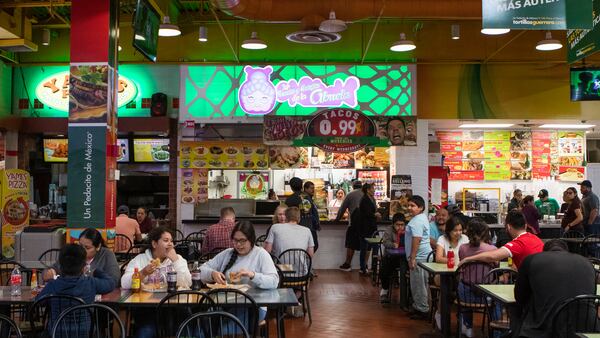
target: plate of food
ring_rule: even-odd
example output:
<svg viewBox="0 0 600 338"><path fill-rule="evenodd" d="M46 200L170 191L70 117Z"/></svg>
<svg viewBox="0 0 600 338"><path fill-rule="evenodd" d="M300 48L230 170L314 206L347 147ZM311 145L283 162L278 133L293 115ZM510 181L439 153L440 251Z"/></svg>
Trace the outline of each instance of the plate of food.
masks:
<svg viewBox="0 0 600 338"><path fill-rule="evenodd" d="M234 289L239 290L243 292L245 292L250 289L250 286L246 284L224 284L214 283L210 283L206 285L208 286L207 287L211 289Z"/></svg>
<svg viewBox="0 0 600 338"><path fill-rule="evenodd" d="M272 168L277 168L281 169L290 168L304 168L308 166L308 149L301 147L272 147L270 153L270 161L272 165Z"/></svg>

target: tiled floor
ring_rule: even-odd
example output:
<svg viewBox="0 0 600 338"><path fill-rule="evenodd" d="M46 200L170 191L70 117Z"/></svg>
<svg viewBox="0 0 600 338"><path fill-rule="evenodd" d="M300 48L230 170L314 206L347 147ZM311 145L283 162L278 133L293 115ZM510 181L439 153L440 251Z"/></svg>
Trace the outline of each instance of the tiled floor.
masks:
<svg viewBox="0 0 600 338"><path fill-rule="evenodd" d="M436 335L429 322L412 320L395 304L383 306L379 303L379 289L372 286L370 278L359 276L358 271L348 272L333 270L318 270L318 277L314 279L310 289L310 297L312 308L313 322L310 327L307 319L286 319L286 333L288 338L321 337L344 337L355 338L368 337L372 338L399 337L429 337ZM271 336L274 337L275 329L272 325Z"/></svg>

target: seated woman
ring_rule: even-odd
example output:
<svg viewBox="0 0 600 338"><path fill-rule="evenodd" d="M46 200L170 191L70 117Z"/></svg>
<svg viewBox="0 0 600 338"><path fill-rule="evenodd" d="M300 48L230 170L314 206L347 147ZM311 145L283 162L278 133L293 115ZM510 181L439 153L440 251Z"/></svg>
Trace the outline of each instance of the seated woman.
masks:
<svg viewBox="0 0 600 338"><path fill-rule="evenodd" d="M483 252L496 250L497 248L489 243L491 242L489 227L481 218L472 218L467 225L467 235L469 239L469 243L461 246L458 251L458 255L460 260ZM460 281L458 287L458 295L462 299L478 300L477 303L485 303L484 298L474 293L470 286ZM472 311L468 310L461 313L462 321L462 333L468 337L472 337L473 315ZM500 318L501 308L497 306L492 315L492 319ZM472 280L467 280L471 285L476 284L480 284L484 282L483 280L478 281ZM465 272L463 280L475 273Z"/></svg>
<svg viewBox="0 0 600 338"><path fill-rule="evenodd" d="M286 223L287 221L285 214L287 207L286 205L282 204L275 209L273 217L271 226L269 226L266 232L267 237L268 236L270 232L272 225Z"/></svg>
<svg viewBox="0 0 600 338"><path fill-rule="evenodd" d="M147 239L150 243L150 248L143 253L139 254L128 263L126 270L121 279L121 288L126 289L131 289L132 277L136 267L141 275L142 283L150 276L154 274L157 270L166 276L167 272L170 266L177 274L177 287L183 289L188 289L191 285L191 274L188 268L187 261L182 257L176 253L173 243L173 236L170 229L163 227L156 227L151 230ZM139 310L134 313L135 324L138 327L135 337L155 337L155 314L154 310Z"/></svg>
<svg viewBox="0 0 600 338"><path fill-rule="evenodd" d="M86 273L91 274L97 269L101 270L110 276L116 286L118 286L121 278L119 266L113 251L107 248L103 238L99 231L93 228L87 228L79 235L79 245L85 249L86 255L86 266L89 266L88 271ZM48 281L54 279L59 275L62 275L60 261L54 263L51 268L45 270L42 277L44 281Z"/></svg>
<svg viewBox="0 0 600 338"><path fill-rule="evenodd" d="M400 283L401 307L408 308L408 290L406 280L404 277L408 268L407 262L404 255L390 255L388 249L404 249L404 244L405 224L406 222L404 214L396 213L392 219L392 224L386 228L382 240L385 251L381 263L380 275L381 283L380 299L381 303L390 303L390 298L389 293L390 281L393 274L397 274L396 269L400 267Z"/></svg>
<svg viewBox="0 0 600 338"><path fill-rule="evenodd" d="M234 243L234 247L223 251L201 266L201 280L205 283L212 283L225 284L232 274L235 279L241 278L241 284L248 284L254 287L265 289L276 289L279 282L279 277L275 266L269 253L261 247L255 246L256 235L253 225L248 221L239 221L232 230L231 237ZM266 314L266 309L261 309L259 316L259 320L263 320Z"/></svg>

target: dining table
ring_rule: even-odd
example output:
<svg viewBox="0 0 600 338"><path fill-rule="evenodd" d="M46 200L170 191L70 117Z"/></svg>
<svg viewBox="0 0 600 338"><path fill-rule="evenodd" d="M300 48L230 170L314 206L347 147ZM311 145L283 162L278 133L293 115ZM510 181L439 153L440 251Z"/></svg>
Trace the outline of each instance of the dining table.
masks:
<svg viewBox="0 0 600 338"><path fill-rule="evenodd" d="M514 284L502 284L498 285L492 284L480 284L475 286L484 293L494 299L506 305L516 304L516 301L514 295ZM600 284L597 284L596 291L596 295L600 295Z"/></svg>
<svg viewBox="0 0 600 338"><path fill-rule="evenodd" d="M259 307L265 307L276 311L277 333L277 337L284 338L285 334L284 316L286 307L298 305L298 300L293 289L289 288L272 289L268 290L255 288L249 288L245 293L253 298ZM123 289L117 288L109 293L96 296L96 302L99 303L123 309L148 308L156 307L164 297L169 294L166 292L150 292L142 291L135 293L128 289ZM20 296L11 296L11 290L10 286L0 286L0 306L1 312L5 313L9 312L10 305L18 304L29 305L34 302L36 293L32 291L31 287L26 286L22 287ZM207 291L210 289L202 289L201 291Z"/></svg>

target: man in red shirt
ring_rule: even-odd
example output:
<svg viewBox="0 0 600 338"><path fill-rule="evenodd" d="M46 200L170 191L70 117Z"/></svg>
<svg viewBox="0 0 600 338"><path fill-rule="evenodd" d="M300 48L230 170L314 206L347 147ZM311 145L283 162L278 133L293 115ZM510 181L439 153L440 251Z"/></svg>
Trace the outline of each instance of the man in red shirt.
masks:
<svg viewBox="0 0 600 338"><path fill-rule="evenodd" d="M489 263L496 262L512 257L514 266L518 269L525 258L532 254L542 252L544 244L537 236L526 231L526 222L522 213L517 210L513 210L507 214L505 222L506 230L513 240L502 247L498 249L481 253L473 256L468 257L462 260L461 264L470 261L477 261Z"/></svg>
<svg viewBox="0 0 600 338"><path fill-rule="evenodd" d="M210 252L218 248L224 249L233 247L233 242L231 238L231 233L235 225L235 212L233 208L229 207L221 208L220 215L220 219L218 223L213 225L208 228L205 238L204 238L201 250L202 254Z"/></svg>

